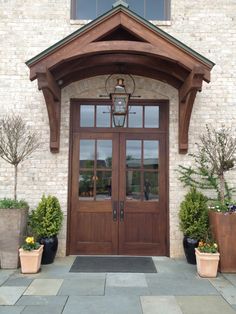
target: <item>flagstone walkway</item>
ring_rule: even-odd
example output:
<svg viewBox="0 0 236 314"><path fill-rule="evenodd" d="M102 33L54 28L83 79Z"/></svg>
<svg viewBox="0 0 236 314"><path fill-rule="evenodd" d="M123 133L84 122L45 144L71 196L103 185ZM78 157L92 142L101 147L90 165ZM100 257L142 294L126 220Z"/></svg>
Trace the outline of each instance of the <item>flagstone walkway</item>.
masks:
<svg viewBox="0 0 236 314"><path fill-rule="evenodd" d="M153 257L158 272L153 274L131 273L70 273L69 270L74 260L73 255L65 258L57 258L52 265L43 265L40 273L33 275L22 275L19 270L0 270L0 314L57 314L61 313L66 314L218 314L231 314L236 313L236 274L220 274L214 279L201 279L196 272L196 266L187 264L184 260L176 260L165 257Z"/></svg>

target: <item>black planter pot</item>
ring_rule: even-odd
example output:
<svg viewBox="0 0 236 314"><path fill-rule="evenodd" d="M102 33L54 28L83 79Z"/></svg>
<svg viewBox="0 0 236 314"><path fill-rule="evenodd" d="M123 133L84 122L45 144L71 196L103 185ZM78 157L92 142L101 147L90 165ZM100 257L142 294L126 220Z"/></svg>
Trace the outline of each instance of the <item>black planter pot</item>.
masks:
<svg viewBox="0 0 236 314"><path fill-rule="evenodd" d="M39 239L39 243L44 245L42 259L41 264L49 264L53 263L55 257L57 252L58 244L58 240L57 236L53 236L55 237L43 238Z"/></svg>
<svg viewBox="0 0 236 314"><path fill-rule="evenodd" d="M195 248L198 246L199 240L193 239L186 236L184 236L183 243L184 250L187 261L190 264L196 264Z"/></svg>

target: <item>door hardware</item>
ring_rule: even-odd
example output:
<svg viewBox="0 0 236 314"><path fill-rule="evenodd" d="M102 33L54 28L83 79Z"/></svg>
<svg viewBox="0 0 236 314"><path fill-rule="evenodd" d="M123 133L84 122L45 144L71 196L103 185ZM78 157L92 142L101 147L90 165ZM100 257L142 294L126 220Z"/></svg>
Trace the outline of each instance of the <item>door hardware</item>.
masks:
<svg viewBox="0 0 236 314"><path fill-rule="evenodd" d="M120 204L120 221L124 221L124 201L121 201Z"/></svg>
<svg viewBox="0 0 236 314"><path fill-rule="evenodd" d="M117 221L117 201L113 201L112 205L113 215L113 221Z"/></svg>

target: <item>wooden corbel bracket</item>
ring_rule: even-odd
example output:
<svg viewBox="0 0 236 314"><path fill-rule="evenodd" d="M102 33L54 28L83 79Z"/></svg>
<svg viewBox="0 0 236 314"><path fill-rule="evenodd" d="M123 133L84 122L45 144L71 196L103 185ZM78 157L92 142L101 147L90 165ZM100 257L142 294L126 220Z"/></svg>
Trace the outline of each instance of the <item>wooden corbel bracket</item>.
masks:
<svg viewBox="0 0 236 314"><path fill-rule="evenodd" d="M200 67L195 67L188 76L179 90L179 153L186 154L188 150L188 136L190 120L193 106L197 92L202 90L202 83L204 76L204 70Z"/></svg>
<svg viewBox="0 0 236 314"><path fill-rule="evenodd" d="M38 90L42 90L46 104L48 113L50 129L50 149L52 153L58 153L60 144L60 131L61 109L61 91L49 70L46 70L46 72L36 72L38 83Z"/></svg>

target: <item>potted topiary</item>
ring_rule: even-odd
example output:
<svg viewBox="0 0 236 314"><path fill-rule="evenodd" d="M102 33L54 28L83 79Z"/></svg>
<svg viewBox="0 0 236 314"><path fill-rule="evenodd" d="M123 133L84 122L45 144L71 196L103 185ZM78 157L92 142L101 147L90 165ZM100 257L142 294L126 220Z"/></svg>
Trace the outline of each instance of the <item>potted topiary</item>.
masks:
<svg viewBox="0 0 236 314"><path fill-rule="evenodd" d="M48 264L53 263L57 251L58 245L58 240L57 236L59 232L62 225L63 217L63 213L60 206L58 199L54 196L47 196L43 195L41 200L38 205L38 207L29 214L29 218L28 223L29 227L34 235L36 236L39 242L44 245L42 260L42 264Z"/></svg>
<svg viewBox="0 0 236 314"><path fill-rule="evenodd" d="M23 200L17 201L17 188L18 166L23 161L39 146L38 135L35 133L30 131L20 116L11 115L1 119L0 122L0 157L7 162L14 166L14 199L5 198L0 200L0 262L1 268L18 268L19 260L18 250L23 241L26 230L28 209L29 207L27 203Z"/></svg>
<svg viewBox="0 0 236 314"><path fill-rule="evenodd" d="M185 199L181 202L179 214L180 228L184 235L183 241L183 245L186 258L188 263L192 264L196 264L195 249L198 245L199 240L205 237L207 233L208 229L208 213L207 198L201 193L197 191L195 187L192 187L188 193L186 194Z"/></svg>

